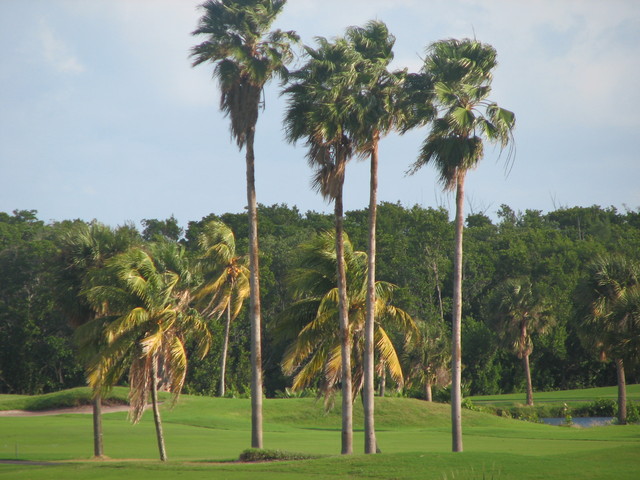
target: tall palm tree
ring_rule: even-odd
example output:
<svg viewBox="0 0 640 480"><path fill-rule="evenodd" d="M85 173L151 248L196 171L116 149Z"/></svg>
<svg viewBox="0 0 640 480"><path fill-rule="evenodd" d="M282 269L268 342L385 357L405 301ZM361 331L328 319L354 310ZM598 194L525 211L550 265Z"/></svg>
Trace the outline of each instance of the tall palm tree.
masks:
<svg viewBox="0 0 640 480"><path fill-rule="evenodd" d="M639 300L640 296L640 267L623 256L608 255L597 258L589 267L588 279L583 291L583 300L588 304L588 312L585 316L581 325L581 338L587 347L597 352L602 362L612 358L616 364L618 387L618 424L626 424L626 394L625 359L637 360L638 352L633 347L638 345L638 336L640 328Z"/></svg>
<svg viewBox="0 0 640 480"><path fill-rule="evenodd" d="M533 406L533 391L529 358L533 350L532 333L544 333L552 325L553 320L547 304L536 294L530 281L523 278L508 279L498 287L491 302L491 314L489 318L502 341L509 346L519 359L523 361L527 385L526 396L527 405Z"/></svg>
<svg viewBox="0 0 640 480"><path fill-rule="evenodd" d="M105 268L94 273L93 286L84 292L92 305L109 319L99 318L81 327L88 330L103 325L107 343L93 359L89 369L89 382L93 386L105 381L107 385L113 385L128 371L130 387L130 419L136 424L142 416L150 393L158 446L161 460L166 462L167 458L158 399L159 377L163 380L176 401L181 391L186 374L187 360L185 341L188 336L195 338L199 355L204 356L210 345L210 334L205 322L195 310L190 307L191 300L190 291L193 281L183 246L166 242L154 246L151 253L139 248L134 248L107 261Z"/></svg>
<svg viewBox="0 0 640 480"><path fill-rule="evenodd" d="M220 108L231 119L231 132L239 148L245 147L247 195L249 224L250 314L251 321L252 405L252 448L263 448L262 421L262 393L261 315L259 278L257 208L255 176L254 136L260 105L260 98L266 83L275 76L286 77L286 65L292 58L291 43L298 40L296 33L277 30L269 31L274 20L284 7L286 0L208 0L200 7L205 11L193 35L205 35L207 40L192 48L193 67L206 62L214 63L214 76L218 81L221 92Z"/></svg>
<svg viewBox="0 0 640 480"><path fill-rule="evenodd" d="M358 75L355 81L357 86L356 106L353 110L355 117L349 127L358 144L357 151L370 157L370 190L369 213L368 258L367 317L365 324L364 378L363 397L365 441L365 453L376 453L376 441L374 419L374 312L376 301L375 294L376 236L378 167L378 147L380 139L402 121L402 112L397 101L401 86L401 74L391 74L387 69L393 58L393 46L396 38L389 33L387 26L382 21L370 21L363 27L348 27L345 37L360 56L357 68Z"/></svg>
<svg viewBox="0 0 640 480"><path fill-rule="evenodd" d="M342 454L353 454L353 433L351 359L347 283L344 256L344 233L343 190L346 166L353 153L354 141L348 130L355 101L354 84L358 55L348 42L343 39L336 39L333 43L320 36L317 40L318 48L304 47L309 61L300 69L291 73L292 83L284 90L289 97L284 123L287 140L294 142L304 139L308 148L307 158L311 167L315 169L312 186L327 199L334 202L335 238L337 261L338 302L340 315L342 408Z"/></svg>
<svg viewBox="0 0 640 480"><path fill-rule="evenodd" d="M326 397L330 396L341 377L341 359L340 336L335 327L339 320L339 312L336 273L335 232L323 232L301 246L300 263L289 278L296 301L281 315L279 331L290 340L290 345L283 358L283 369L286 374L294 376L293 389L298 390L320 382ZM367 253L355 251L345 233L345 258L348 290L349 333L353 347L352 354L353 386L354 396L364 387L364 363L367 281ZM376 281L375 327L374 336L379 359L378 366L387 365L393 378L399 385L403 384L402 368L395 348L385 328L391 326L409 337L415 329L415 324L409 315L401 309L393 305L392 298L395 286L387 282Z"/></svg>
<svg viewBox="0 0 640 480"><path fill-rule="evenodd" d="M107 226L96 222L90 224L82 223L74 224L70 229L63 232L60 241L60 267L57 285L57 303L68 317L72 325L76 328L96 318L97 312L80 293L87 285L90 272L94 269L103 267L107 259L124 251L140 240L139 235L133 227L125 225L114 230ZM104 454L101 409L103 385L99 383L93 388L92 403L94 447L94 456L100 459ZM79 349L79 354L85 365L105 341L99 329L90 339L85 339Z"/></svg>
<svg viewBox="0 0 640 480"><path fill-rule="evenodd" d="M498 145L502 150L510 144L516 115L487 99L491 91L492 71L497 65L495 49L490 45L467 39L462 40L451 39L435 42L429 47L422 72L432 79L438 114L412 168L412 174L426 164L434 164L438 171L445 190L456 190L455 238L452 337L452 448L454 452L463 451L461 417L461 342L463 227L464 188L466 173L477 166L483 155L483 138Z"/></svg>
<svg viewBox="0 0 640 480"><path fill-rule="evenodd" d="M199 244L202 254L200 261L204 275L203 285L199 288L196 297L204 307L204 314L218 318L226 313L225 331L220 362L220 375L219 396L223 397L225 393L225 380L226 364L231 324L238 316L246 299L249 295L249 270L246 266L246 259L237 255L236 250L235 237L232 230L221 221L210 221L205 226L199 237Z"/></svg>

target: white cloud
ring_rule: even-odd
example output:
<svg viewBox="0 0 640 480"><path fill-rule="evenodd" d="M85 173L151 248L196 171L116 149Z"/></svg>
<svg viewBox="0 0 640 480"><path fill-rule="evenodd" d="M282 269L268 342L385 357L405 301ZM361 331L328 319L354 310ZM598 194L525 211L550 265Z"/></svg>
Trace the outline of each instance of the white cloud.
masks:
<svg viewBox="0 0 640 480"><path fill-rule="evenodd" d="M41 43L42 54L46 62L57 71L61 73L76 74L84 72L85 68L72 52L70 48L52 28L43 19L39 26L39 39Z"/></svg>

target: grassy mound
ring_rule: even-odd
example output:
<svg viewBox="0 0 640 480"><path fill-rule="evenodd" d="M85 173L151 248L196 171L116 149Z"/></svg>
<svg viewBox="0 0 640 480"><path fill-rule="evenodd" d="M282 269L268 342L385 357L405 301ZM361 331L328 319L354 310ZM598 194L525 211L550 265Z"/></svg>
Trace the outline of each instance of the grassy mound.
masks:
<svg viewBox="0 0 640 480"><path fill-rule="evenodd" d="M30 396L18 395L0 395L0 410L17 410L38 411L77 407L91 404L91 390L87 387L79 387L75 388L47 394ZM103 405L124 405L128 404L128 389L124 387L116 387L103 398Z"/></svg>

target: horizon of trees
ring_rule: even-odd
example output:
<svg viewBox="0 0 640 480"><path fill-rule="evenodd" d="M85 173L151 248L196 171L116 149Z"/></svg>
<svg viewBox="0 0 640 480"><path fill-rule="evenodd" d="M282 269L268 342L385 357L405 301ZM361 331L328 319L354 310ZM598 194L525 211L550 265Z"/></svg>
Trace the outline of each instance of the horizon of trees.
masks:
<svg viewBox="0 0 640 480"><path fill-rule="evenodd" d="M587 274L587 265L600 254L615 252L637 262L640 254L640 209L618 212L615 208L587 207L562 208L545 214L533 209L518 213L503 205L495 223L485 214L471 213L466 218L464 279L465 313L463 320L463 382L465 395L524 392L526 384L520 360L505 348L489 325L488 294L507 278L528 276L539 292L551 298L555 324L543 334L533 334L535 348L531 354L532 385L536 391L616 384L615 364L599 362L579 341L578 326L586 307L578 302L577 288ZM82 220L70 220L48 223L38 219L36 210L0 213L0 334L0 393L38 394L85 384L82 365L76 358L69 319L57 305L53 295L61 233ZM420 321L443 318L450 329L452 259L450 249L454 228L446 209L383 203L379 204L378 277L399 286L394 297L397 304ZM313 212L301 213L296 207L259 205L261 256L263 266L265 333L265 394L270 397L289 386L288 379L281 373L279 353L284 347L273 334L273 323L292 299L286 279L298 256L297 247L315 233L332 229L332 215ZM236 234L238 255L247 253L246 214L228 213L190 222L182 236L163 226L174 223L171 219L155 221L156 231L145 231L148 238L160 236L185 245L187 252L194 252L207 221L222 220ZM245 395L249 386L246 307L231 327L228 366L228 396ZM211 354L201 360L192 360L184 391L215 396L219 387L221 339L224 328L223 322L212 325L214 336ZM367 209L345 212L345 228L355 249L367 249ZM626 372L630 384L640 381L638 369L631 364ZM405 393L421 396L421 387ZM396 348L403 348L395 338Z"/></svg>

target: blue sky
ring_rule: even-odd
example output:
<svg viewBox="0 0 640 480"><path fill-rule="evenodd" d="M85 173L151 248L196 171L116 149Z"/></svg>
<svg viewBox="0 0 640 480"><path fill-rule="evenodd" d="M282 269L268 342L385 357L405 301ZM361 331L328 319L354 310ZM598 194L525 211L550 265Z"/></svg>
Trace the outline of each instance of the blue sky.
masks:
<svg viewBox="0 0 640 480"><path fill-rule="evenodd" d="M246 204L244 157L230 140L228 122L218 110L218 92L208 65L190 68L189 48L201 40L190 35L198 22L200 0L4 0L0 1L0 212L35 208L43 220L94 219L113 225L174 215L183 226L210 213L241 212ZM348 25L362 25L371 19L383 20L397 39L393 67L418 71L426 45L442 38L474 37L497 48L499 64L494 77L493 100L516 113L516 158L508 177L498 153L487 147L484 161L467 177L467 212L484 212L493 217L503 203L517 210L597 205L636 210L640 207L640 108L640 2L633 0L430 0L290 0L275 27L296 30L307 44L316 36L330 37L342 34ZM310 189L304 146L287 145L282 136L283 101L276 84L266 90L266 110L261 114L256 141L258 201L265 204L284 203L302 210L331 211L331 207ZM379 200L414 205L451 207L454 199L440 189L435 172L427 167L410 178L405 175L428 131L418 130L401 137L392 134L381 143ZM364 209L368 201L368 164L354 161L347 171L345 209Z"/></svg>

